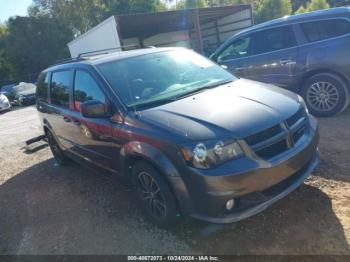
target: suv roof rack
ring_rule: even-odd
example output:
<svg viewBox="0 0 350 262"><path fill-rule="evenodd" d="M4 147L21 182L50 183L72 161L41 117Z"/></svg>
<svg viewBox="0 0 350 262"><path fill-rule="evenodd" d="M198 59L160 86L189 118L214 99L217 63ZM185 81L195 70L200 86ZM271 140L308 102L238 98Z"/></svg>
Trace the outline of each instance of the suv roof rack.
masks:
<svg viewBox="0 0 350 262"><path fill-rule="evenodd" d="M97 55L107 54L122 50L122 47L118 47L114 48L104 49L100 50L92 51L81 53L78 55L77 59L82 59L80 58L87 57Z"/></svg>
<svg viewBox="0 0 350 262"><path fill-rule="evenodd" d="M92 51L81 53L75 58L70 58L59 60L53 65L67 64L65 63L78 62L83 60L87 60L90 57L100 55L112 53L120 51L122 51L122 48L135 47L138 45L128 45L126 46L122 46L114 48L110 48L106 49ZM156 48L158 47L152 46L147 46L147 48Z"/></svg>

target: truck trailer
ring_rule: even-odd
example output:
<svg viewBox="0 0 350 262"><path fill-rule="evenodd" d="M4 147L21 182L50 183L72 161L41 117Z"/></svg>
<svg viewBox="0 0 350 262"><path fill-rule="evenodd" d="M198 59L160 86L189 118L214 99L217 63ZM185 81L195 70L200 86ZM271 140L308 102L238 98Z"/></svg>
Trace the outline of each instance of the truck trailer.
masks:
<svg viewBox="0 0 350 262"><path fill-rule="evenodd" d="M112 16L72 41L68 45L72 58L77 58L80 54L92 52L112 49L121 51L140 48L145 48L151 46L159 47L180 46L189 48L208 56L221 44L232 36L254 24L251 5L234 5L230 6L190 9L162 12Z"/></svg>

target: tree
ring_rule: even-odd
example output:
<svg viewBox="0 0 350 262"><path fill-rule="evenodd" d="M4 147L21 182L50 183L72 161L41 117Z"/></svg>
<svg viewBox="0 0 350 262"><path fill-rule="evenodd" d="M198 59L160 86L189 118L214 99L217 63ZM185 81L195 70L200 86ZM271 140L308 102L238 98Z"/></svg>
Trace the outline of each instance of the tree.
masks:
<svg viewBox="0 0 350 262"><path fill-rule="evenodd" d="M82 34L101 21L106 18L107 7L103 0L73 0L69 1L63 0L33 0L33 4L29 9L29 15L34 17L47 16L59 20L72 30L76 35Z"/></svg>
<svg viewBox="0 0 350 262"><path fill-rule="evenodd" d="M207 0L208 6L220 6L227 5L248 4L252 4L253 8L253 12L255 19L256 23L259 23L273 19L285 16L286 15L290 15L292 12L292 7L291 0Z"/></svg>
<svg viewBox="0 0 350 262"><path fill-rule="evenodd" d="M311 2L308 2L305 9L304 5L303 7L302 5L296 12L296 14L304 13L314 11L323 9L327 9L330 8L330 7L326 0L311 0Z"/></svg>
<svg viewBox="0 0 350 262"><path fill-rule="evenodd" d="M178 0L175 8L178 9L183 9L200 8L207 7L207 2L204 0Z"/></svg>
<svg viewBox="0 0 350 262"><path fill-rule="evenodd" d="M25 81L29 82L35 80L39 72L50 65L54 63L59 59L63 59L69 55L66 45L73 37L71 31L60 21L47 16L37 17L20 17L16 17L10 18L7 24L7 34L5 42L5 57L7 58L7 62L13 67L12 78L18 82L21 81Z"/></svg>
<svg viewBox="0 0 350 262"><path fill-rule="evenodd" d="M305 5L306 7L309 0L293 0L291 1L292 3L292 12L295 13L296 13L297 10L303 6L305 9Z"/></svg>
<svg viewBox="0 0 350 262"><path fill-rule="evenodd" d="M300 14L308 12L306 8L302 5L303 6L301 6L296 10L295 14Z"/></svg>
<svg viewBox="0 0 350 262"><path fill-rule="evenodd" d="M84 33L108 17L114 15L149 12L162 11L166 9L166 5L159 0L69 0L71 1L63 0L33 0L33 4L29 9L30 16L38 17L44 15L63 21L74 33L76 35Z"/></svg>
<svg viewBox="0 0 350 262"><path fill-rule="evenodd" d="M2 24L0 24L0 85L6 84L10 81L11 77L12 68L10 64L9 62L8 64L7 58L5 54L5 44L8 32L7 29L6 25Z"/></svg>
<svg viewBox="0 0 350 262"><path fill-rule="evenodd" d="M159 0L110 0L108 4L107 5L108 12L109 14L118 15L126 14L151 12L164 11L166 10L166 6L165 3Z"/></svg>
<svg viewBox="0 0 350 262"><path fill-rule="evenodd" d="M330 7L338 7L343 6L350 5L350 0L329 0L327 1Z"/></svg>
<svg viewBox="0 0 350 262"><path fill-rule="evenodd" d="M317 10L326 9L330 8L329 3L328 5L327 0L310 0L312 1L308 4L307 9L308 12Z"/></svg>
<svg viewBox="0 0 350 262"><path fill-rule="evenodd" d="M255 12L255 19L256 23L259 23L273 19L285 16L286 15L290 15L292 12L291 1L289 0L263 0L259 2L257 2L257 6Z"/></svg>

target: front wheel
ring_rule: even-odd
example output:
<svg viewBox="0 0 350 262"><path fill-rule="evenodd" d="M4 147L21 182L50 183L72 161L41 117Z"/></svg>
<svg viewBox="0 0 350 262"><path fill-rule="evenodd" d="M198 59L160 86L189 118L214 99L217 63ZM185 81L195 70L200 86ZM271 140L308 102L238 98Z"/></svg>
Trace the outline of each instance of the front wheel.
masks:
<svg viewBox="0 0 350 262"><path fill-rule="evenodd" d="M148 218L154 223L163 228L169 228L174 226L180 221L180 213L174 196L169 187L160 174L153 166L143 161L139 161L133 166L132 173L132 180L134 188L137 192L138 201Z"/></svg>
<svg viewBox="0 0 350 262"><path fill-rule="evenodd" d="M349 96L346 84L344 82L341 78L333 74L327 73L322 73L313 76L306 81L304 85L302 94L307 104L310 113L316 116L323 117L327 117L335 115L345 110L348 104L349 100Z"/></svg>
<svg viewBox="0 0 350 262"><path fill-rule="evenodd" d="M46 134L47 140L52 153L56 161L60 166L64 166L68 164L69 163L69 159L65 156L62 150L56 140L52 133L49 131L47 131Z"/></svg>

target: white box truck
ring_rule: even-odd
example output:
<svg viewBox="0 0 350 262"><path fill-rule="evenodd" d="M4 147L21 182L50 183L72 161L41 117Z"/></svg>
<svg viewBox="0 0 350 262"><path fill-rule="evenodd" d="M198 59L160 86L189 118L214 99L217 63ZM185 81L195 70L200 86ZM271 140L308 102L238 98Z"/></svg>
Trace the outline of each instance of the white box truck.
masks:
<svg viewBox="0 0 350 262"><path fill-rule="evenodd" d="M76 58L81 54L91 52L98 52L110 49L121 51L152 46L166 47L173 46L180 46L194 49L198 52L209 56L216 48L230 37L242 30L253 25L252 9L252 5L236 5L232 6L205 8L169 11L165 12L112 16L84 34L71 41L68 45L72 58Z"/></svg>
<svg viewBox="0 0 350 262"><path fill-rule="evenodd" d="M68 43L68 47L72 58L77 58L80 54L97 51L103 50L116 49L121 49L120 39L118 34L116 21L114 15L88 31L84 34L78 37L72 41Z"/></svg>

